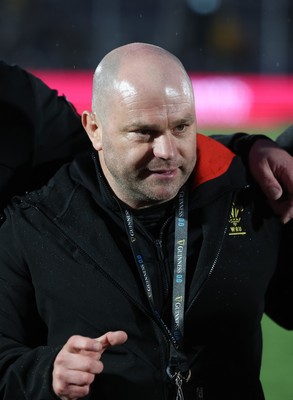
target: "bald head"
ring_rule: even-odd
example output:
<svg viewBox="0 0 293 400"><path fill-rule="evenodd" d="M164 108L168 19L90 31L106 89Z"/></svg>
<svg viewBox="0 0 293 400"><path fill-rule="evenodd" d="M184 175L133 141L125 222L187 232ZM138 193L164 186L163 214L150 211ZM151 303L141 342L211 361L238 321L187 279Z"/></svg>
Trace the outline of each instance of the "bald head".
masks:
<svg viewBox="0 0 293 400"><path fill-rule="evenodd" d="M97 115L102 122L107 117L108 113L112 114L113 109L111 106L115 94L121 93L125 96L133 94L133 92L138 86L143 88L162 87L172 90L173 83L177 84L177 80L181 80L180 84L187 96L193 96L193 91L191 82L185 69L179 59L165 49L154 45L143 43L132 43L117 48L108 53L102 60L97 67L94 74L93 84L92 105L92 109Z"/></svg>
<svg viewBox="0 0 293 400"><path fill-rule="evenodd" d="M98 66L94 75L92 112L84 111L82 117L82 123L98 155L103 174L116 196L131 207L136 209L150 206L173 199L192 173L196 160L196 123L192 85L187 73L179 60L169 52L157 46L141 43L134 43L117 48L106 55Z"/></svg>

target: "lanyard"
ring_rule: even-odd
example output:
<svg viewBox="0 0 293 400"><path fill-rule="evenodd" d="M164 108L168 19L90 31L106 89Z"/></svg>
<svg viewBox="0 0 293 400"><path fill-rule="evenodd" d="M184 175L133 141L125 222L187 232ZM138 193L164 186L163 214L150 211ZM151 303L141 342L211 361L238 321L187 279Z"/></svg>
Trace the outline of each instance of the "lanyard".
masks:
<svg viewBox="0 0 293 400"><path fill-rule="evenodd" d="M186 186L178 193L175 220L174 260L173 286L172 301L172 313L173 317L172 328L173 333L178 343L182 345L184 334L184 318L185 296L186 267L187 253L188 223L188 199ZM167 373L170 379L174 381L177 387L177 392L176 399L180 400L183 399L183 393L181 387L183 382L188 382L192 372L186 367L186 358L180 348L178 349L171 345L170 350L170 354L169 365L167 369Z"/></svg>
<svg viewBox="0 0 293 400"><path fill-rule="evenodd" d="M178 203L176 208L175 223L174 257L173 289L172 300L173 322L173 332L175 337L179 343L182 342L184 334L184 315L185 293L186 266L187 252L187 248L188 210L188 205L186 191L184 187L179 193L177 199Z"/></svg>
<svg viewBox="0 0 293 400"><path fill-rule="evenodd" d="M180 398L182 381L188 381L190 374L186 367L183 367L185 360L183 353L180 349L182 346L184 334L184 316L185 294L186 267L187 251L188 221L188 205L187 184L179 192L176 199L175 224L174 253L173 278L172 307L172 322L171 331L166 325L156 310L150 277L144 263L144 259L139 247L138 240L135 233L132 214L128 209L124 209L124 219L131 248L149 301L157 317L167 332L171 342L170 351L170 361L167 370L168 376L176 383L178 390L177 397Z"/></svg>

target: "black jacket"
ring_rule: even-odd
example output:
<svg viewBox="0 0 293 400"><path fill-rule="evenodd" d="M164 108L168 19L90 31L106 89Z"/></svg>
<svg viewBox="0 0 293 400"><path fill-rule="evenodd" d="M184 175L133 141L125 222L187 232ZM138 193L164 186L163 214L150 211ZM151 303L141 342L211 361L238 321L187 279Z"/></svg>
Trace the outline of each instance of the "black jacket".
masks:
<svg viewBox="0 0 293 400"><path fill-rule="evenodd" d="M38 188L47 182L58 169L65 163L73 159L76 155L81 153L91 145L81 124L80 117L75 111L73 107L63 95L59 95L57 91L51 89L43 82L32 74L17 66L10 65L0 60L0 190L0 211L14 194L22 194L26 191Z"/></svg>
<svg viewBox="0 0 293 400"><path fill-rule="evenodd" d="M22 198L16 198L6 210L0 233L0 398L4 400L52 400L56 398L52 390L52 364L57 353L72 334L97 337L110 330L126 330L129 338L125 344L106 351L103 356L104 370L94 381L89 399L101 400L122 398L148 400L174 399L176 389L165 371L169 362L170 340L167 330L152 311L130 250L119 203L105 182L96 159L86 156L62 168L47 186ZM262 345L260 322L264 311L266 291L276 270L281 240L284 228L268 209L262 196L247 180L245 171L239 159L223 146L208 137L198 135L198 159L194 176L190 180L189 209L189 242L187 266L188 278L185 311L184 351L191 378L183 387L185 399L217 400L221 399L254 400L264 399L259 379ZM172 269L174 229L173 218L166 218L157 237L153 238L134 216L139 241L149 259L145 262L160 271L163 282L168 282L168 274ZM292 329L292 311L288 302L282 322ZM171 305L167 302L161 314L168 325L170 320ZM292 294L292 279L288 284ZM159 242L160 258L156 246Z"/></svg>

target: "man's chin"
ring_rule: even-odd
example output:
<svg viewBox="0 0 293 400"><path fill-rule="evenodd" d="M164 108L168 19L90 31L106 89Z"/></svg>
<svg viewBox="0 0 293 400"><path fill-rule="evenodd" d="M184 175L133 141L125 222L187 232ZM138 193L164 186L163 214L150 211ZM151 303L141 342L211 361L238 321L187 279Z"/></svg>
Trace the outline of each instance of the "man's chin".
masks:
<svg viewBox="0 0 293 400"><path fill-rule="evenodd" d="M154 203L163 203L172 200L177 194L179 190L180 189L175 189L177 190L159 191L155 191L151 193L150 193L148 197L153 200Z"/></svg>

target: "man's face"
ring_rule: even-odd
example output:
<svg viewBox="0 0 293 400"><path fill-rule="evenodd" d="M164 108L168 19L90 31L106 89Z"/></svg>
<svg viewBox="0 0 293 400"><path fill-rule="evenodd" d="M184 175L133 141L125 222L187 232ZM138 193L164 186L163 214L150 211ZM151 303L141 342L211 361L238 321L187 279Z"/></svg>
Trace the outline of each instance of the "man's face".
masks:
<svg viewBox="0 0 293 400"><path fill-rule="evenodd" d="M196 160L196 129L194 103L191 89L185 81L177 80L177 84L171 86L154 84L151 89L148 84L140 82L138 86L132 84L125 80L118 83L115 89L111 110L101 128L99 157L104 174L117 197L133 208L141 208L164 202L174 198L193 170Z"/></svg>

